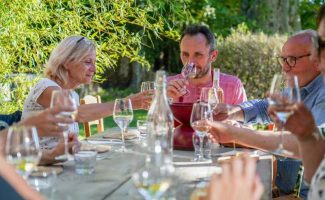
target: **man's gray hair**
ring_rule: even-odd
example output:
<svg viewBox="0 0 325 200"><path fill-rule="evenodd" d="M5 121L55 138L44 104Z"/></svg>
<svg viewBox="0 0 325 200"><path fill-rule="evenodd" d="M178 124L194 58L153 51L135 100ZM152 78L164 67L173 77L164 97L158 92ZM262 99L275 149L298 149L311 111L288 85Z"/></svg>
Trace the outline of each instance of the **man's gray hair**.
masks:
<svg viewBox="0 0 325 200"><path fill-rule="evenodd" d="M311 44L312 42L312 48L313 46L312 52L318 52L319 46L318 42L319 38L317 31L310 29L305 29L307 30L303 30L295 33L290 37L292 37L300 35L306 35L310 36Z"/></svg>

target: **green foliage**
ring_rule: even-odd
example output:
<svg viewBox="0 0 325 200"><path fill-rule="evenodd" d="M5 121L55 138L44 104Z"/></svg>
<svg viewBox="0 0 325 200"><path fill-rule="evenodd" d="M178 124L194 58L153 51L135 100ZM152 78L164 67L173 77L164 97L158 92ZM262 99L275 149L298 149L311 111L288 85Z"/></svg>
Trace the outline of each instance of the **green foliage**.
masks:
<svg viewBox="0 0 325 200"><path fill-rule="evenodd" d="M221 71L238 76L243 83L249 99L259 98L263 98L265 93L269 88L272 77L275 72L281 72L281 67L276 58L278 55L286 39L286 37L278 35L268 36L262 33L251 33L244 25L240 25L237 29L233 29L228 37L224 38L219 38L219 46L218 44L219 55L216 64L217 67L221 68Z"/></svg>
<svg viewBox="0 0 325 200"><path fill-rule="evenodd" d="M302 29L317 29L316 25L316 21L317 13L321 5L323 5L325 2L324 0L301 0L300 2L299 13L300 13Z"/></svg>
<svg viewBox="0 0 325 200"><path fill-rule="evenodd" d="M141 52L142 46L152 46L154 40L164 37L174 40L179 37L178 31L173 30L174 26L171 22L174 18L187 17L187 15L183 8L185 1L167 1L163 0L147 1L126 0L128 1L112 0L108 1L100 0L46 0L42 1L36 0L3 0L0 4L0 79L1 83L18 84L11 74L16 74L23 80L23 73L31 73L40 75L42 71L42 66L47 60L52 49L64 38L71 35L84 35L95 41L97 45L97 79L101 79L101 73L103 73L105 68L115 67L120 57L127 57L134 61L138 62L145 66L151 66L147 58ZM8 109L22 109L22 103L17 101L23 100L28 90L19 86L13 92L13 101L6 103L6 107L2 106L1 112ZM157 3L162 7L156 7Z"/></svg>

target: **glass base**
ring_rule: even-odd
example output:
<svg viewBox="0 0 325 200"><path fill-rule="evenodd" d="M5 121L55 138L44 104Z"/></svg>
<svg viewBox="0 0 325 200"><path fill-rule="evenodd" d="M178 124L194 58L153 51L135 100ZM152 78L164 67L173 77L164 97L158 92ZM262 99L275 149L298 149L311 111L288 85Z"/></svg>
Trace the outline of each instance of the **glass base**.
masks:
<svg viewBox="0 0 325 200"><path fill-rule="evenodd" d="M276 150L272 151L270 151L271 154L281 157L291 157L295 154L293 152L286 150L282 148L277 148Z"/></svg>
<svg viewBox="0 0 325 200"><path fill-rule="evenodd" d="M60 161L70 161L74 160L74 157L72 155L68 154L65 154L55 157L55 160Z"/></svg>
<svg viewBox="0 0 325 200"><path fill-rule="evenodd" d="M128 150L124 147L122 147L118 149L113 150L116 152L127 152Z"/></svg>

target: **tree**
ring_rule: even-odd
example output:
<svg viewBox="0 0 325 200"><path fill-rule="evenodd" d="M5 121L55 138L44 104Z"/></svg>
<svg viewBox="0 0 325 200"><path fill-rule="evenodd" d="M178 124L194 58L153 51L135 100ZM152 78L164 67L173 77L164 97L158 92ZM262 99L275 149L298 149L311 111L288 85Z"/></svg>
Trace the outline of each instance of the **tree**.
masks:
<svg viewBox="0 0 325 200"><path fill-rule="evenodd" d="M13 100L10 102L2 102L1 112L9 112L16 109L21 109L26 94L33 83L36 79L29 80L22 74L31 73L39 76L43 70L42 66L47 60L52 49L64 38L70 35L84 35L95 41L97 45L97 72L96 76L97 80L102 80L108 77L101 77L105 69L116 67L121 58L127 58L132 62L137 62L144 66L150 66L150 62L142 52L142 46L153 46L152 40L161 38L162 37L174 39L178 38L178 31L175 31L173 25L168 22L181 13L186 17L186 12L181 12L185 1L172 1L156 0L154 5L152 1L143 1L129 0L125 1L115 0L108 1L102 0L97 1L93 0L59 0L55 1L51 0L40 1L36 0L3 0L0 4L0 22L1 26L0 31L0 81L9 85L16 84L15 89L11 91L11 96ZM169 20L159 13L164 12ZM17 79L21 79L24 84L19 84ZM162 8L154 6L158 4L163 5Z"/></svg>

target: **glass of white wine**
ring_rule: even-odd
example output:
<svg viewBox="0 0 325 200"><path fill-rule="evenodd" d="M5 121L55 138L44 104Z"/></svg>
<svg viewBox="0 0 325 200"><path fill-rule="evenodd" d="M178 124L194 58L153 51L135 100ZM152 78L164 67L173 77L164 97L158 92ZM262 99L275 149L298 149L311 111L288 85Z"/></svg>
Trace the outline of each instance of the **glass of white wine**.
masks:
<svg viewBox="0 0 325 200"><path fill-rule="evenodd" d="M77 104L73 96L73 90L68 89L64 89L62 90L56 90L52 92L51 101L51 103L50 107L52 108L60 105L63 106L69 107L73 110L71 111L64 111L59 113L56 117L65 118L69 118L75 120L77 113ZM69 154L68 149L68 136L69 130L65 130L67 131L63 131L63 134L65 146L65 151L64 155L59 156L55 159L60 160L73 160L73 156ZM60 126L69 128L69 124L61 123L58 125Z"/></svg>
<svg viewBox="0 0 325 200"><path fill-rule="evenodd" d="M134 185L138 191L144 198L146 200L157 200L161 198L164 194L170 187L172 183L172 179L171 176L164 175L161 173L159 168L154 168L153 167L149 168L143 169L133 174L132 178Z"/></svg>
<svg viewBox="0 0 325 200"><path fill-rule="evenodd" d="M127 128L133 119L133 113L132 104L130 99L116 99L114 104L113 117L114 120L121 130L122 143L122 147L116 151L120 152L124 152L126 151L125 144L125 135L123 135L127 132Z"/></svg>
<svg viewBox="0 0 325 200"><path fill-rule="evenodd" d="M284 149L283 144L283 136L284 126L288 118L293 114L291 110L287 108L291 105L297 102L301 102L301 99L298 81L298 77L293 75L275 74L272 81L269 94L271 95L268 99L269 105L275 107L275 113L280 123L279 128L281 133L279 143L277 149L273 151L274 154L279 155L287 155L289 156L294 154L289 151Z"/></svg>
<svg viewBox="0 0 325 200"><path fill-rule="evenodd" d="M13 125L15 126L10 127L8 132L6 144L5 149L6 158L8 162L14 166L19 174L26 180L31 173L37 165L41 157L41 153L39 144L39 140L36 128L32 126Z"/></svg>
<svg viewBox="0 0 325 200"><path fill-rule="evenodd" d="M210 105L208 103L201 102L197 103L194 103L193 106L190 120L191 126L195 131L195 133L199 138L199 148L197 153L199 157L194 160L197 161L203 161L207 160L204 157L203 150L203 146L204 138L207 134L210 128L209 126L202 123L202 120L212 120L212 114Z"/></svg>

